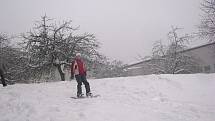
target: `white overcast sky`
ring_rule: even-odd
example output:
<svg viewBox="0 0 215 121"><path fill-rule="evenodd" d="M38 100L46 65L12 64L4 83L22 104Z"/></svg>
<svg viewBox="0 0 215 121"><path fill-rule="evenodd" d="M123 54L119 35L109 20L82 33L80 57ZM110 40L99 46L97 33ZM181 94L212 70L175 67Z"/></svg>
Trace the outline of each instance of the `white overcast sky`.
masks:
<svg viewBox="0 0 215 121"><path fill-rule="evenodd" d="M170 30L172 25L179 27L184 28L183 32L188 33L197 32L197 26L200 21L200 3L204 0L0 0L0 32L5 32L9 34L17 34L29 31L34 25L35 21L40 20L40 17L46 14L48 17L53 18L57 21L68 20L73 20L75 26L80 25L80 31L85 32L94 33L101 45L100 52L113 59L121 60L126 63L130 63L137 62L138 55L145 56L150 55L153 43L158 40L163 39Z"/></svg>

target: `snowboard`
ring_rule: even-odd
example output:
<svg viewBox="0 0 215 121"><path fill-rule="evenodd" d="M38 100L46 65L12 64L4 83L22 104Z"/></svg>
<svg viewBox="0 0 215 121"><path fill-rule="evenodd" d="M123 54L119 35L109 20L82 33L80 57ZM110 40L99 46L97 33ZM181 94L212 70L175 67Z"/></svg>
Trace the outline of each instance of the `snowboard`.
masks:
<svg viewBox="0 0 215 121"><path fill-rule="evenodd" d="M74 99L82 99L95 98L99 97L101 96L97 94L97 95L88 96L87 98L87 96L79 97L72 96L71 98Z"/></svg>

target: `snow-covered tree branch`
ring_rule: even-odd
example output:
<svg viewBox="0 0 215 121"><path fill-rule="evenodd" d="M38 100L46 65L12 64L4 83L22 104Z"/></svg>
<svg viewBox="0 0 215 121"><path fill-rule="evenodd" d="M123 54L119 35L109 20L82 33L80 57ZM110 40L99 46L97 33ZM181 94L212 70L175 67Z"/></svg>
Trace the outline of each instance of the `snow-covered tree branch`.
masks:
<svg viewBox="0 0 215 121"><path fill-rule="evenodd" d="M78 27L74 27L71 25L73 21L65 21L61 24L57 24L49 23L54 20L48 18L47 16L42 16L41 21L37 23L33 30L25 34L23 34L23 43L25 46L26 52L28 52L28 62L29 67L35 68L39 71L39 75L43 75L44 72L49 72L53 68L57 68L59 73L60 73L61 79L63 82L65 79L65 75L63 71L62 70L62 66L66 65L67 68L70 63L71 59L73 59L75 54L75 53L79 52L88 59L93 55L99 55L97 50L99 46L99 44L93 34L86 33L82 34L77 34Z"/></svg>
<svg viewBox="0 0 215 121"><path fill-rule="evenodd" d="M199 33L200 37L206 38L210 42L214 42L215 40L215 1L213 0L204 0L204 1L201 5L201 9L203 12L201 22L199 26Z"/></svg>
<svg viewBox="0 0 215 121"><path fill-rule="evenodd" d="M172 27L172 29L168 34L168 39L170 42L169 46L168 44L167 46L162 43L161 40L156 42L154 45L152 52L153 53L151 61L147 64L151 67L152 71L152 72L159 73L168 73L172 74L181 73L190 73L196 71L198 71L195 67L198 65L196 59L190 55L185 53L186 47L187 49L186 43L193 37L186 34L182 36L179 36L177 32L179 29L180 28Z"/></svg>

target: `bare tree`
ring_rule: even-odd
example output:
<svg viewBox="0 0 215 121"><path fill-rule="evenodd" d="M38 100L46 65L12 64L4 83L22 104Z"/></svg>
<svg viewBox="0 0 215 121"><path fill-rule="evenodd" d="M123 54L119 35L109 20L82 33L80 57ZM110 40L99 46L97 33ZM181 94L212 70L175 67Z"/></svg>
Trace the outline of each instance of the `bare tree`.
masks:
<svg viewBox="0 0 215 121"><path fill-rule="evenodd" d="M112 61L105 56L102 56L95 61L94 62L93 70L91 71L93 71L93 75L92 76L96 78L106 78L117 77L124 76L124 72L123 68L124 66L123 62L116 60L114 60Z"/></svg>
<svg viewBox="0 0 215 121"><path fill-rule="evenodd" d="M27 33L28 34L23 34L24 41L23 42L26 52L28 52L28 66L32 69L30 70L35 70L33 74L36 74L37 78L40 77L45 74L48 74L53 71L53 68L57 68L58 71L61 77L61 80L64 81L65 79L65 75L62 68L64 65L64 67L68 66L71 60L74 56L76 52L81 52L85 58L85 59L89 59L90 58L94 55L98 55L97 48L99 47L99 43L96 40L94 35L92 34L87 33L81 34L82 35L77 34L78 27L74 28L76 27L71 26L72 21L65 21L61 24L50 23L50 21L54 21L46 16L43 16L41 20L41 21L37 22L36 26L32 29L34 30Z"/></svg>
<svg viewBox="0 0 215 121"><path fill-rule="evenodd" d="M5 73L4 71L7 80L9 81L14 80L22 80L28 76L28 75L25 76L23 72L22 74L22 70L24 70L26 60L27 59L23 58L24 52L22 52L20 48L15 48L15 47L10 45L11 39L12 38L5 34L0 34L0 64L3 64L5 68Z"/></svg>
<svg viewBox="0 0 215 121"><path fill-rule="evenodd" d="M199 33L200 37L207 38L208 41L209 39L209 42L215 42L215 1L213 0L204 0L204 1L201 5L201 10L202 10L204 14L202 15L201 24L199 26Z"/></svg>
<svg viewBox="0 0 215 121"><path fill-rule="evenodd" d="M196 71L196 69L193 69L197 64L195 59L190 55L184 52L184 51L187 47L186 46L186 42L188 42L191 37L192 36L190 36L186 34L182 36L177 35L177 30L178 32L179 28L172 27L172 29L168 34L168 39L170 42L170 44L166 46L160 41L156 42L153 48L153 55L151 61L148 63L152 68L153 73L168 73L172 74L181 73L191 73L192 71Z"/></svg>

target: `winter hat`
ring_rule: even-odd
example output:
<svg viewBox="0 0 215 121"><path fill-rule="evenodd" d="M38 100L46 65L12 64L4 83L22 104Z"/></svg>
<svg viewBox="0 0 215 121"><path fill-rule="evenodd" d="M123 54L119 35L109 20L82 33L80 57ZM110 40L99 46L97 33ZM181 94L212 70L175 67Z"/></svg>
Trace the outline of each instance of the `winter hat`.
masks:
<svg viewBox="0 0 215 121"><path fill-rule="evenodd" d="M79 56L81 56L81 53L76 53L76 57Z"/></svg>

